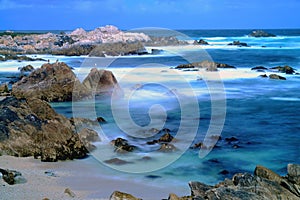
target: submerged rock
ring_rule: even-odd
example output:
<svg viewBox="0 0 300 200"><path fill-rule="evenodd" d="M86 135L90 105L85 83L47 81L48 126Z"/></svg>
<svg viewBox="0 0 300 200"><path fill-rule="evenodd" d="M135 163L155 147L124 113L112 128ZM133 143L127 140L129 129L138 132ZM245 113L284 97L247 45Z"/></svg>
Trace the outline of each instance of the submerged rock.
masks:
<svg viewBox="0 0 300 200"><path fill-rule="evenodd" d="M251 68L251 70L268 70L268 68L261 66L258 66Z"/></svg>
<svg viewBox="0 0 300 200"><path fill-rule="evenodd" d="M104 162L108 164L118 165L122 165L132 163L118 158L112 158L114 159L105 160Z"/></svg>
<svg viewBox="0 0 300 200"><path fill-rule="evenodd" d="M276 74L270 74L269 77L271 79L284 80L286 80L286 78L278 75Z"/></svg>

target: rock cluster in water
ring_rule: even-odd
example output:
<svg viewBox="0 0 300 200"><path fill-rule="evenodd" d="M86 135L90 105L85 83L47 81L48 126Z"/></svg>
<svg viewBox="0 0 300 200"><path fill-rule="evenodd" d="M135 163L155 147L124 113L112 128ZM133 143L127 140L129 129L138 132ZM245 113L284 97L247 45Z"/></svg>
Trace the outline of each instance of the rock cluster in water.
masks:
<svg viewBox="0 0 300 200"><path fill-rule="evenodd" d="M219 63L207 60L203 60L205 61L191 63L178 65L176 68L177 69L183 69L200 68L205 68L207 72L208 71L218 71L218 68L234 68L236 67L223 63Z"/></svg>
<svg viewBox="0 0 300 200"><path fill-rule="evenodd" d="M262 30L256 30L252 31L249 35L251 37L275 37L277 36L271 33L266 32Z"/></svg>
<svg viewBox="0 0 300 200"><path fill-rule="evenodd" d="M189 181L189 186L191 190L191 194L189 196L179 197L173 193L169 195L168 200L217 200L265 200L269 199L276 200L296 200L300 199L300 165L293 164L289 164L287 168L287 176L281 176L269 169L262 166L257 166L253 174L247 173L238 173L233 176L232 179L227 179L213 186L198 182ZM139 198L137 198L129 194L122 192L116 191L111 195L110 200L125 199L123 198L135 200Z"/></svg>

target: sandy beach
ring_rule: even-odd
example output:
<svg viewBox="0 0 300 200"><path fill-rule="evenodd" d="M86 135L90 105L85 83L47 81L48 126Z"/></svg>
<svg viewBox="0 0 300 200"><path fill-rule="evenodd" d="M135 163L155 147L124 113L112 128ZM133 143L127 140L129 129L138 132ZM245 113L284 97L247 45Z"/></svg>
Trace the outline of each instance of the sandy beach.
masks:
<svg viewBox="0 0 300 200"><path fill-rule="evenodd" d="M19 199L42 199L46 198L51 199L95 199L100 200L109 199L110 195L116 190L129 193L139 198L148 199L158 199L167 198L169 193L173 191L171 187L169 191L153 186L145 185L130 181L118 180L114 179L112 180L104 177L94 176L97 170L92 166L99 164L98 162L91 157L83 160L65 161L50 163L42 162L31 157L25 158L20 158L4 155L0 157L0 167L6 169L16 170L22 173L22 176L26 179L26 183L21 183L13 185L9 185L1 179L0 182L1 191L0 198L2 200ZM64 192L68 188L75 194L75 198ZM88 163L93 163L93 165L87 164Z"/></svg>

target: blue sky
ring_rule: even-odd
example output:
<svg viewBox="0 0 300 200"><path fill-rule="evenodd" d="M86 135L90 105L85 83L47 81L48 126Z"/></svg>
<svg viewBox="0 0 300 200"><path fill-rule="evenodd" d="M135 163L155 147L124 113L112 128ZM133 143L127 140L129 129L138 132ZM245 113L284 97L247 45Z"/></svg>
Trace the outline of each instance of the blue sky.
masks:
<svg viewBox="0 0 300 200"><path fill-rule="evenodd" d="M0 30L71 30L80 27L87 29L91 29L108 24L114 25L122 29L128 29L148 27L158 27L174 29L206 29L251 28L300 28L300 0L253 0L249 1L239 0L138 0L35 0L0 0Z"/></svg>

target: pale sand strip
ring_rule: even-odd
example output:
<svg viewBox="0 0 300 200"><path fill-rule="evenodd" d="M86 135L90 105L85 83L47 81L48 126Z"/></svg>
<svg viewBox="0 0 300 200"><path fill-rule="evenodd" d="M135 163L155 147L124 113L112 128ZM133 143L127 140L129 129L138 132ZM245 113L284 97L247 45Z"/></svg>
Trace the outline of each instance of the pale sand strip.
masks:
<svg viewBox="0 0 300 200"><path fill-rule="evenodd" d="M21 184L9 185L1 179L0 182L0 200L23 199L32 199L41 200L46 197L55 200L61 199L66 200L70 199L74 200L81 199L96 199L100 200L109 199L109 197L112 192L117 190L128 193L140 198L152 200L166 198L170 192L177 192L172 188L168 188L168 190L131 181L118 180L105 178L100 176L95 176L95 174L100 172L95 169L96 161L91 165L84 160L67 161L63 162L45 163L32 158L18 158L10 156L0 156L0 168L15 170L20 171L27 182ZM70 188L75 193L76 197L72 198L63 192L66 188ZM47 171L52 171L57 177L50 176L44 173Z"/></svg>

